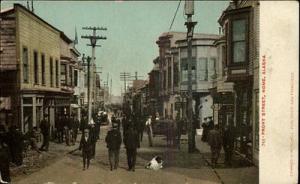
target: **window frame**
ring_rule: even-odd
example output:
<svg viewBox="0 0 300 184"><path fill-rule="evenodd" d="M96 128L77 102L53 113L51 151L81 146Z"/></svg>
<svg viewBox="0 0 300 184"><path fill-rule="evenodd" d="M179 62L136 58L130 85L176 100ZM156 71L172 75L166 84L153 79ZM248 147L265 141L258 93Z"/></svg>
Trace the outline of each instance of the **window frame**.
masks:
<svg viewBox="0 0 300 184"><path fill-rule="evenodd" d="M50 67L49 65L50 71L49 70L50 75L50 86L53 87L54 86L53 75L54 71L53 73L53 59L50 55L49 59L49 63Z"/></svg>
<svg viewBox="0 0 300 184"><path fill-rule="evenodd" d="M67 64L65 64L61 63L60 66L61 70L60 71L60 84L64 86L68 85L67 84ZM62 80L62 76L64 76L64 80ZM62 65L64 65L64 70L63 69ZM64 75L62 72L64 71Z"/></svg>
<svg viewBox="0 0 300 184"><path fill-rule="evenodd" d="M45 71L45 66L46 68L45 59L45 54L43 53L41 53L41 78L42 82L41 80L43 86L47 85L46 84L46 79L45 76L46 78Z"/></svg>
<svg viewBox="0 0 300 184"><path fill-rule="evenodd" d="M38 64L39 58L39 54L37 50L34 50L33 53L33 58L34 70L33 75L34 73L34 84L37 85L39 84L39 62Z"/></svg>
<svg viewBox="0 0 300 184"><path fill-rule="evenodd" d="M23 82L25 83L29 83L30 79L29 78L29 51L28 47L24 46L22 48L22 55L23 71ZM25 48L27 53L26 60L26 64L24 61L25 55L24 57L24 52ZM25 72L26 69L26 74ZM26 81L25 79L26 77Z"/></svg>
<svg viewBox="0 0 300 184"><path fill-rule="evenodd" d="M249 16L250 18L249 12L243 12L245 13L241 13L233 15L229 18L229 26L228 24L229 31L228 29L229 35L229 42L228 40L229 45L229 49L227 49L229 57L229 63L228 61L229 66L244 66L248 65L249 61L249 37L250 31L249 27L250 21ZM234 50L233 31L233 21L244 20L246 21L245 30L245 42L246 46L245 51L245 61L243 62L234 62Z"/></svg>

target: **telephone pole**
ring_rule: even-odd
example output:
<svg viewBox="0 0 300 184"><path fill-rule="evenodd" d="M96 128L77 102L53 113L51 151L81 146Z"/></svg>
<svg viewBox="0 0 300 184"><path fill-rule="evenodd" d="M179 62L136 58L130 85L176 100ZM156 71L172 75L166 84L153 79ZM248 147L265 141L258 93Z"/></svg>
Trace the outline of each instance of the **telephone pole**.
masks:
<svg viewBox="0 0 300 184"><path fill-rule="evenodd" d="M187 56L188 62L188 87L187 104L188 106L187 110L188 120L188 152L191 153L196 151L195 140L195 132L193 124L193 104L192 106L193 101L192 80L192 69L191 71L192 65L192 43L194 27L197 23L192 21L192 16L194 13L194 1L192 0L186 0L185 3L185 13L187 16L187 22L185 22L185 24L187 28L187 46L188 58Z"/></svg>
<svg viewBox="0 0 300 184"><path fill-rule="evenodd" d="M121 72L120 75L120 80L123 81L124 81L124 100L127 100L125 99L126 97L126 83L129 79L130 77L130 73L126 72Z"/></svg>
<svg viewBox="0 0 300 184"><path fill-rule="evenodd" d="M95 75L95 47L101 47L101 45L97 45L97 41L101 39L106 41L106 37L101 36L97 36L96 33L97 30L107 30L107 28L99 27L84 27L81 29L88 30L92 30L94 34L90 35L81 36L81 38L90 40L90 44L87 44L87 46L91 46L92 48L92 54L91 63L90 63L92 67L91 68L90 67L91 71L87 71L93 74L89 76L90 83L89 85L90 91L89 89L89 94L88 113L88 122L90 122L92 118L92 111L93 107L92 104L95 103L91 101L94 99L96 99L92 97L93 91L93 89L95 85L95 79L94 81Z"/></svg>

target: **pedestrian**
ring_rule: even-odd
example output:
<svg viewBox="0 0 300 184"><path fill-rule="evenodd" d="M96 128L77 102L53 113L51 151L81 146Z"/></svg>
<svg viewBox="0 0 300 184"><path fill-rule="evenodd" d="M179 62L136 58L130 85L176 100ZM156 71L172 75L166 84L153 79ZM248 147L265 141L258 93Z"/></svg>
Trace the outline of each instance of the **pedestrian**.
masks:
<svg viewBox="0 0 300 184"><path fill-rule="evenodd" d="M180 145L181 137L183 129L184 121L183 119L180 119L180 116L178 112L176 119L176 143L179 150L180 150Z"/></svg>
<svg viewBox="0 0 300 184"><path fill-rule="evenodd" d="M203 142L207 142L208 140L208 136L209 130L208 126L207 117L206 118L205 116L204 121L202 124L203 131L201 139Z"/></svg>
<svg viewBox="0 0 300 184"><path fill-rule="evenodd" d="M226 124L225 129L223 135L223 147L225 154L225 165L230 166L232 165L232 157L234 146L234 133L232 127L231 127L227 125Z"/></svg>
<svg viewBox="0 0 300 184"><path fill-rule="evenodd" d="M63 133L64 129L63 122L65 121L63 116L59 115L58 120L56 126L57 124L57 133L58 143L62 143L63 141L63 135L64 135Z"/></svg>
<svg viewBox="0 0 300 184"><path fill-rule="evenodd" d="M41 122L40 126L42 135L43 135L43 142L41 147L40 148L41 151L48 151L49 146L50 132L50 124L48 120L47 119L48 115L46 114L45 113L44 118Z"/></svg>
<svg viewBox="0 0 300 184"><path fill-rule="evenodd" d="M80 124L80 123L77 117L76 118L74 114L73 117L73 124L74 122L73 127L73 144L75 144L77 139L78 131Z"/></svg>
<svg viewBox="0 0 300 184"><path fill-rule="evenodd" d="M105 140L107 144L108 152L109 156L110 170L116 169L118 168L119 160L119 156L120 146L122 142L121 134L119 129L118 128L118 124L116 123L112 123L112 129L108 131L107 135L105 139Z"/></svg>
<svg viewBox="0 0 300 184"><path fill-rule="evenodd" d="M209 131L208 140L209 146L210 144L211 152L211 163L213 168L215 168L217 164L218 158L219 158L222 145L222 140L221 135L219 131L219 126L215 124L214 129L213 129Z"/></svg>
<svg viewBox="0 0 300 184"><path fill-rule="evenodd" d="M101 121L101 117L96 114L95 115L95 126L96 130L97 140L101 139L100 138L100 133Z"/></svg>
<svg viewBox="0 0 300 184"><path fill-rule="evenodd" d="M11 154L12 162L18 166L22 165L23 163L23 157L24 141L24 137L22 133L17 127L16 125L12 125L9 129L8 136L8 146Z"/></svg>
<svg viewBox="0 0 300 184"><path fill-rule="evenodd" d="M93 120L92 118L91 121L89 123L89 131L90 129L89 133L91 138L92 144L92 151L91 158L95 158L96 143L97 141L97 133L94 121Z"/></svg>
<svg viewBox="0 0 300 184"><path fill-rule="evenodd" d="M65 138L65 142L67 146L70 146L71 138L71 131L70 133L71 127L71 122L72 124L71 119L72 118L70 118L66 115L65 114L64 125L64 130Z"/></svg>
<svg viewBox="0 0 300 184"><path fill-rule="evenodd" d="M127 135L124 138L124 142L126 150L127 158L128 167L128 171L135 171L136 158L137 152L137 148L141 147L140 146L140 144L137 131L134 129L133 124L131 121L128 129L125 134Z"/></svg>
<svg viewBox="0 0 300 184"><path fill-rule="evenodd" d="M83 164L83 170L88 169L90 164L90 160L92 156L92 152L93 146L92 139L89 132L89 129L84 129L83 132L80 143L79 150L82 150Z"/></svg>
<svg viewBox="0 0 300 184"><path fill-rule="evenodd" d="M123 137L124 139L126 135L125 135L128 129L129 125L129 117L128 116L124 114L122 120L122 125L123 133Z"/></svg>
<svg viewBox="0 0 300 184"><path fill-rule="evenodd" d="M87 127L88 129L88 120L87 115L84 114L81 120L80 125L80 130L82 133L82 135L84 131Z"/></svg>
<svg viewBox="0 0 300 184"><path fill-rule="evenodd" d="M167 146L170 147L174 146L174 140L176 136L175 135L175 122L171 120L169 120L165 123L167 123L167 129L166 136L167 142Z"/></svg>
<svg viewBox="0 0 300 184"><path fill-rule="evenodd" d="M10 156L9 149L7 143L7 134L4 125L0 124L0 183L6 183L11 182L9 166L10 160Z"/></svg>
<svg viewBox="0 0 300 184"><path fill-rule="evenodd" d="M152 116L150 115L145 124L148 137L149 145L151 147L153 146L153 142L152 141L153 137L152 122Z"/></svg>

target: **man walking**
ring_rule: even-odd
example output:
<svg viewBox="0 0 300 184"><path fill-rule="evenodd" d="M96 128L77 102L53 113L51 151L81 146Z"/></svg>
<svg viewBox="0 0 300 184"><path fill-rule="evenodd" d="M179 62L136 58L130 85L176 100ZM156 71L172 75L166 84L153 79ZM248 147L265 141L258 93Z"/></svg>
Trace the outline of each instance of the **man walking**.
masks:
<svg viewBox="0 0 300 184"><path fill-rule="evenodd" d="M72 135L73 139L73 146L76 142L78 133L78 129L80 125L78 118L77 119L73 113L73 127L72 125L73 129L73 137Z"/></svg>
<svg viewBox="0 0 300 184"><path fill-rule="evenodd" d="M105 139L105 140L107 144L108 152L109 156L110 170L117 169L118 167L119 160L119 156L120 146L122 142L121 134L118 128L118 124L116 123L112 123L112 129L108 131L107 135Z"/></svg>
<svg viewBox="0 0 300 184"><path fill-rule="evenodd" d="M92 138L89 132L89 129L84 129L83 131L83 135L82 135L80 144L79 149L80 150L82 150L83 164L83 170L88 169L90 164L90 160L92 156L92 152L93 146Z"/></svg>
<svg viewBox="0 0 300 184"><path fill-rule="evenodd" d="M222 140L221 135L218 129L219 129L219 126L215 124L214 129L213 129L209 131L208 142L210 146L211 150L211 163L213 168L215 168L217 164L217 163L220 153L222 145Z"/></svg>
<svg viewBox="0 0 300 184"><path fill-rule="evenodd" d="M140 144L138 134L136 130L134 129L133 124L131 121L128 129L126 133L125 132L124 142L126 150L127 156L128 167L128 171L135 171L136 158L137 152L137 148L141 147L140 146Z"/></svg>
<svg viewBox="0 0 300 184"><path fill-rule="evenodd" d="M49 146L50 132L50 124L47 119L48 115L46 114L45 113L44 118L41 122L40 126L42 135L43 135L43 143L40 149L42 151L48 151Z"/></svg>
<svg viewBox="0 0 300 184"><path fill-rule="evenodd" d="M180 150L181 137L183 130L184 120L180 118L180 116L178 112L176 119L176 143L179 150Z"/></svg>
<svg viewBox="0 0 300 184"><path fill-rule="evenodd" d="M232 165L232 155L234 147L234 134L232 128L227 125L225 128L223 136L223 147L225 154L225 165L230 166Z"/></svg>

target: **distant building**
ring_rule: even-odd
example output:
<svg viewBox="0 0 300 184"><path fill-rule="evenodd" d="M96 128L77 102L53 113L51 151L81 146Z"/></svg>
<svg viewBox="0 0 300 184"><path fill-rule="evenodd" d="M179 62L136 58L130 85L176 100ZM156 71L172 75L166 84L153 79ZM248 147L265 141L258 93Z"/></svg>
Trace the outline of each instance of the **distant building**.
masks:
<svg viewBox="0 0 300 184"><path fill-rule="evenodd" d="M158 67L159 97L157 101L155 101L157 112L164 118L175 119L177 116L182 117L186 117L187 113L186 112L187 74L187 51L186 32L168 32L161 35L156 43L159 45L159 56L155 61L155 67ZM213 44L215 40L219 38L219 35L203 34L195 33L193 40L193 63L192 67L193 77L193 95L194 103L193 105L195 113L200 119L213 115L212 107L212 99L209 92L209 89L212 85L212 78L215 74L215 68L217 57L216 47ZM157 84L157 73L154 72L158 69L150 71L150 92L152 86L158 86L152 82L156 79Z"/></svg>
<svg viewBox="0 0 300 184"><path fill-rule="evenodd" d="M194 101L193 106L194 114L200 119L200 123L204 122L204 118L211 117L213 116L213 108L212 110L213 101L209 90L213 84L213 80L216 76L217 56L218 58L216 46L215 48L214 43L221 36L213 34L205 34L195 33L193 37L192 44L192 79L193 101ZM181 98L184 98L186 97L188 85L188 71L187 48L187 43L186 39L176 41L177 45L180 64L180 86ZM186 99L180 99L184 102L182 106L182 116L186 117L187 107Z"/></svg>

